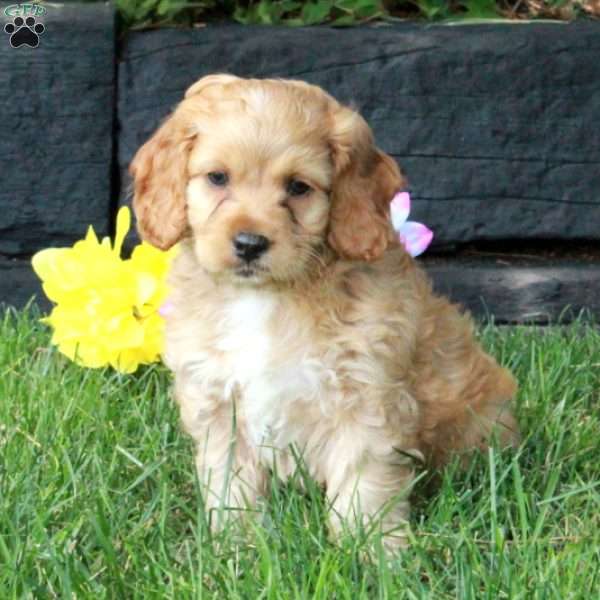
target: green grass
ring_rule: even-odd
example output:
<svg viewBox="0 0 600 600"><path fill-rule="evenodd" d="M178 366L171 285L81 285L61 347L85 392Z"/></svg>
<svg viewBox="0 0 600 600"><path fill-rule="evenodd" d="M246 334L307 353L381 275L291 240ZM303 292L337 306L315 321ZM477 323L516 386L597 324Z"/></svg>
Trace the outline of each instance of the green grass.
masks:
<svg viewBox="0 0 600 600"><path fill-rule="evenodd" d="M273 486L266 514L243 532L228 531L211 539L194 476L190 443L179 429L177 413L168 396L169 374L159 366L130 377L107 371L84 370L66 361L48 346L48 332L27 313L7 313L0 317L0 598L189 598L250 599L301 598L338 599L377 598L545 599L596 598L600 589L600 413L600 332L580 323L563 329L485 328L481 335L486 347L516 372L521 386L517 409L525 440L519 451L477 456L466 474L451 466L442 473L440 488L426 495L424 482L416 491L411 547L390 563L383 559L377 539L365 533L337 544L329 542L322 520L327 508L313 485L302 495L291 486Z"/></svg>
<svg viewBox="0 0 600 600"><path fill-rule="evenodd" d="M529 0L300 0L115 0L115 5L121 26L125 28L140 28L161 26L186 25L229 19L244 24L299 26L311 26L325 23L340 26L353 25L375 21L414 19L430 21L497 19L517 19L543 17L557 19L573 19L579 14L595 13L598 17L598 8L591 7L591 3L584 0L544 0L540 3Z"/></svg>

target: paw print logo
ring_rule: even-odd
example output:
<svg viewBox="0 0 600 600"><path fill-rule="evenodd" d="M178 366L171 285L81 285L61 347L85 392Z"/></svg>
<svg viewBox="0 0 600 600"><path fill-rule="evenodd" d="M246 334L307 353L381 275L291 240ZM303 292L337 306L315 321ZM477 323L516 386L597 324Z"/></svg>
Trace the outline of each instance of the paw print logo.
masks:
<svg viewBox="0 0 600 600"><path fill-rule="evenodd" d="M25 45L35 49L39 44L39 36L44 33L46 27L41 23L36 23L36 19L30 16L25 19L19 16L14 18L12 23L7 23L4 28L5 33L10 34L10 44L14 49Z"/></svg>

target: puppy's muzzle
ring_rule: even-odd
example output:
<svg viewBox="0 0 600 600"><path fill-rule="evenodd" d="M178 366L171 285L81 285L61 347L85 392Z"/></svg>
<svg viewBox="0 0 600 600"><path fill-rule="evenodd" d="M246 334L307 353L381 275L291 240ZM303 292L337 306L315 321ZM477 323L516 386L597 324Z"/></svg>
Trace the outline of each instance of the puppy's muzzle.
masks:
<svg viewBox="0 0 600 600"><path fill-rule="evenodd" d="M232 240L235 256L248 263L256 260L267 251L271 244L270 240L264 236L247 232L239 232Z"/></svg>

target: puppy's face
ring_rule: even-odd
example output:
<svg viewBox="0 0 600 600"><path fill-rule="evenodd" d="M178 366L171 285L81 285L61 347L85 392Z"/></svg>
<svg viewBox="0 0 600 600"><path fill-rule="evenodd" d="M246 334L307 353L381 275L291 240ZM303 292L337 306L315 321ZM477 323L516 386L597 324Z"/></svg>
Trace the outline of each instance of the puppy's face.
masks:
<svg viewBox="0 0 600 600"><path fill-rule="evenodd" d="M139 151L130 167L135 179L134 205L141 235L159 247L167 248L188 232L192 236L196 258L207 272L245 284L260 284L266 281L293 281L313 271L327 245L343 258L377 259L392 238L387 213L390 199L403 183L394 161L375 148L369 128L358 114L340 105L320 89L301 82L266 80L245 80L223 75L204 78L190 88L175 112Z"/></svg>
<svg viewBox="0 0 600 600"><path fill-rule="evenodd" d="M198 135L190 152L188 163L187 204L187 217L193 236L196 255L201 265L210 272L258 283L264 279L287 280L297 278L318 255L325 239L330 207L329 197L333 171L326 138L317 126L324 114L305 114L294 95L284 93L290 89L286 87L278 94L256 89L234 102L224 101L209 119L198 122Z"/></svg>

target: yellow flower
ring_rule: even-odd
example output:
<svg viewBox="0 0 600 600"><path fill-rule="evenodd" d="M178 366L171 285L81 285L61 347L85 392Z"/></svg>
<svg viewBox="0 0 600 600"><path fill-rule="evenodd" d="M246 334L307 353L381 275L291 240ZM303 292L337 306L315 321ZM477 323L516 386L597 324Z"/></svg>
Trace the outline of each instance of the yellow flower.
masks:
<svg viewBox="0 0 600 600"><path fill-rule="evenodd" d="M40 251L32 259L33 269L42 281L44 292L55 305L50 315L42 320L53 328L52 342L58 346L59 351L79 364L93 368L110 365L123 372L134 372L140 364L147 364L158 360L163 347L164 318L157 312L167 295L166 274L176 250L161 251L143 242L134 248L131 258L124 260L120 257L123 241L130 227L131 217L128 209L124 207L118 211L114 246L107 237L99 242L93 228L89 228L85 239L78 241L70 248L51 248Z"/></svg>

